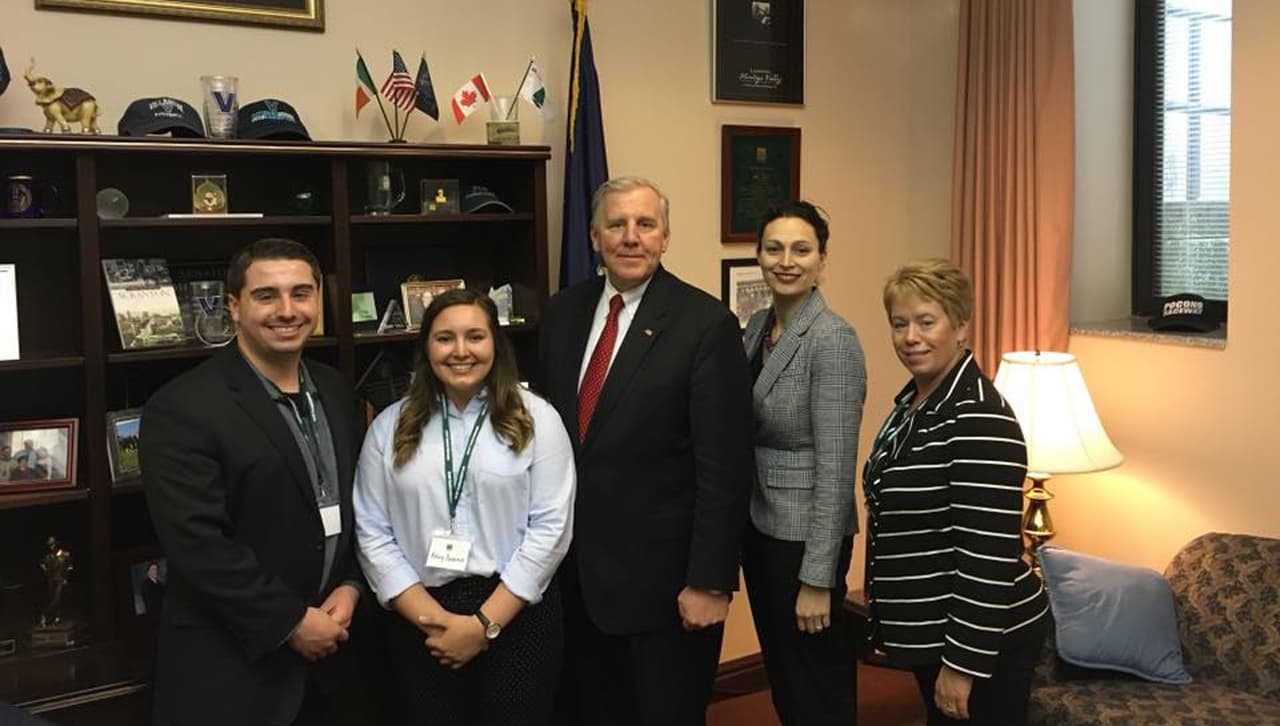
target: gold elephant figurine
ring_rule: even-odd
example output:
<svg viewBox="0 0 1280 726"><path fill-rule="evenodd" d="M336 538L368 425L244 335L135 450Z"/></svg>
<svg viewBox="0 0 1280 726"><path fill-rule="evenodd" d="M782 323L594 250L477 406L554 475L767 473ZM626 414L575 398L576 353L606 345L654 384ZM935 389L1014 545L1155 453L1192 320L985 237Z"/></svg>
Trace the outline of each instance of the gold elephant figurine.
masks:
<svg viewBox="0 0 1280 726"><path fill-rule="evenodd" d="M71 133L71 122L78 122L81 127L81 132L87 134L101 134L97 121L98 113L98 104L92 95L80 88L71 88L61 89L46 77L31 75L35 69L35 59L31 58L31 63L24 73L24 78L35 97L35 103L43 109L46 118L45 133L50 133L56 123L63 133Z"/></svg>

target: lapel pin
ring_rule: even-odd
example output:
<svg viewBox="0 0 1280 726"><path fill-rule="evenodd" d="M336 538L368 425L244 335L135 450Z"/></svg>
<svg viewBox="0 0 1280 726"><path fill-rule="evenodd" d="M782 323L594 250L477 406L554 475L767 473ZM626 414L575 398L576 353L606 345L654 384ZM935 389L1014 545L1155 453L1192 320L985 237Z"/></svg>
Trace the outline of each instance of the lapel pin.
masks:
<svg viewBox="0 0 1280 726"><path fill-rule="evenodd" d="M650 328L646 328L643 333L647 336L652 336L654 331Z"/></svg>

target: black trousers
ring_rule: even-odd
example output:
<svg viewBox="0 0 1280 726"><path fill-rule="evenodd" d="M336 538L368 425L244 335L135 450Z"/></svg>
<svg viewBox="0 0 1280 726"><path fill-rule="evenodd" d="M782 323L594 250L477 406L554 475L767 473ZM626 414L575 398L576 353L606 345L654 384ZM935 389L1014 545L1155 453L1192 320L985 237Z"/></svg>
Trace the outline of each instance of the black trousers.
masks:
<svg viewBox="0 0 1280 726"><path fill-rule="evenodd" d="M961 724L972 726L1023 726L1026 722L1030 688L1035 665L1041 653L1049 622L1047 615L1035 623L1005 636L992 678L974 678L968 705L970 716L968 720L953 719L939 711L934 701L934 690L941 663L913 669L926 708L928 726L950 726Z"/></svg>
<svg viewBox="0 0 1280 726"><path fill-rule="evenodd" d="M685 631L677 621L665 629L644 633L617 635L600 632L586 612L573 576L567 576L564 565L561 569L564 592L566 645L564 673L556 708L557 726L703 726L719 660L724 624L697 631ZM674 612L678 604L670 603Z"/></svg>
<svg viewBox="0 0 1280 726"><path fill-rule="evenodd" d="M743 551L743 569L756 631L761 647L775 709L783 726L822 726L828 724L847 726L855 722L856 712L852 688L853 650L842 605L846 591L845 578L851 561L852 537L842 540L837 567L837 586L831 589L831 627L815 634L807 634L797 628L795 606L800 584L798 579L805 543L776 540L748 525Z"/></svg>
<svg viewBox="0 0 1280 726"><path fill-rule="evenodd" d="M437 726L540 726L551 723L551 711L563 654L563 617L558 588L553 584L538 604L527 606L503 629L501 635L464 667L456 670L440 665L424 646L425 637L418 628L398 616L389 631L389 646L397 682L410 723ZM498 578L467 577L428 591L446 610L459 614L473 614L498 585Z"/></svg>

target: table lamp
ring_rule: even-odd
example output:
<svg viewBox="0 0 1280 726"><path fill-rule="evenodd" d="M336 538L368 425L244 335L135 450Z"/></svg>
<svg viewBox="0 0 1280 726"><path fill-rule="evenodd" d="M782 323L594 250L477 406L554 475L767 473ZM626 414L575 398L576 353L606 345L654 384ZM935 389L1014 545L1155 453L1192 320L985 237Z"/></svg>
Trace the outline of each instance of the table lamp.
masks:
<svg viewBox="0 0 1280 726"><path fill-rule="evenodd" d="M1067 353L1022 351L1004 354L994 382L996 387L1014 410L1022 429L1027 447L1028 477L1033 484L1026 494L1028 505L1023 518L1023 532L1029 540L1028 553L1034 568L1040 573L1036 550L1055 535L1047 503L1054 495L1045 486L1051 475L1096 472L1122 464L1123 457L1109 439L1097 415L1075 356Z"/></svg>

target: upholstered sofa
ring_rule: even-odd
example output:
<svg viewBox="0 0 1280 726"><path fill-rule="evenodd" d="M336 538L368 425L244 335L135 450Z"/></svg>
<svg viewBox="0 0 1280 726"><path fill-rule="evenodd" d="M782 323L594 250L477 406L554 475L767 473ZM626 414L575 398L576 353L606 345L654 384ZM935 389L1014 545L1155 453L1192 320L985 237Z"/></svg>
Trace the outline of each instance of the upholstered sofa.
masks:
<svg viewBox="0 0 1280 726"><path fill-rule="evenodd" d="M1160 685L1115 672L1076 668L1057 658L1052 629L1033 682L1028 722L1037 725L1141 726L1149 724L1280 725L1280 539L1212 532L1199 537L1180 549L1164 572L1173 593L1184 665L1194 680L1189 685Z"/></svg>

